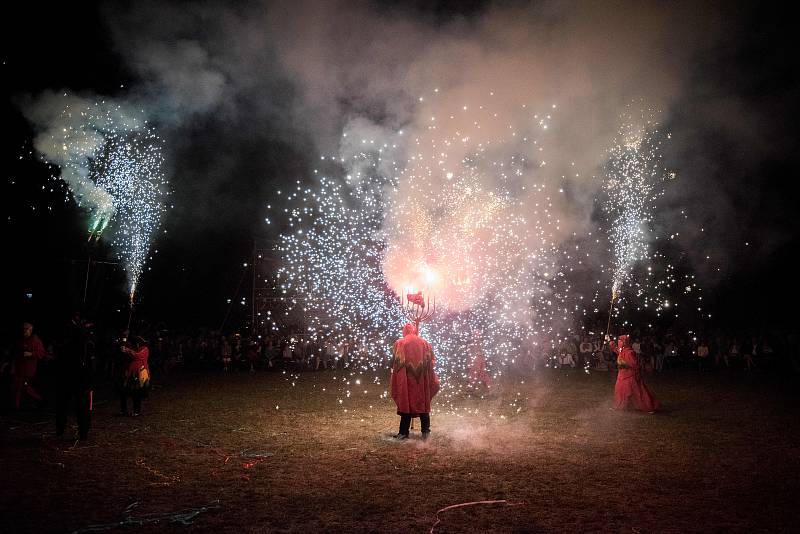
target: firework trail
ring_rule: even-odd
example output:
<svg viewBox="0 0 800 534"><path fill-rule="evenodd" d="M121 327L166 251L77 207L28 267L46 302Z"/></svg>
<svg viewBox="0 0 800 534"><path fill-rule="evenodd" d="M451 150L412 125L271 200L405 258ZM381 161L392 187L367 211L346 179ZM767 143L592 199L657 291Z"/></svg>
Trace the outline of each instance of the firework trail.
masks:
<svg viewBox="0 0 800 534"><path fill-rule="evenodd" d="M167 182L163 169L162 142L141 113L131 112L121 106L108 101L93 102L69 95L45 95L40 101L31 119L44 130L35 139L35 147L44 160L60 169L60 178L66 182L76 203L88 211L90 220L88 227L90 238L97 238L111 227L110 242L126 271L129 295L132 300L149 254L150 245L166 208Z"/></svg>

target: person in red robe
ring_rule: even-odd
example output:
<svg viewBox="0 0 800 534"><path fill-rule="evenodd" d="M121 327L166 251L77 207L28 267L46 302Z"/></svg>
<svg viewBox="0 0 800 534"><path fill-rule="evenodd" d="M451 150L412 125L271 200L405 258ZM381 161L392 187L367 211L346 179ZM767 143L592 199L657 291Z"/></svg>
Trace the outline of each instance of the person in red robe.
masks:
<svg viewBox="0 0 800 534"><path fill-rule="evenodd" d="M391 395L397 407L397 414L401 416L399 432L395 437L399 439L408 439L412 417L419 417L423 439L427 439L430 433L430 402L439 390L439 380L434 369L435 358L430 343L417 335L415 324L407 323L403 329L403 337L395 342L391 371Z"/></svg>
<svg viewBox="0 0 800 534"><path fill-rule="evenodd" d="M618 374L615 388L614 409L619 410L626 409L632 403L633 407L638 410L653 413L661 406L644 383L640 367L635 353L631 346L629 336L621 335L616 343L607 336L606 337L610 347L617 357Z"/></svg>
<svg viewBox="0 0 800 534"><path fill-rule="evenodd" d="M146 395L149 385L149 378L150 374L149 365L149 349L144 339L139 336L135 336L133 340L133 347L123 346L122 351L129 359L125 367L124 381L120 390L120 404L121 414L127 415L127 398L131 396L133 403L133 416L139 416L141 413L141 401Z"/></svg>
<svg viewBox="0 0 800 534"><path fill-rule="evenodd" d="M469 347L468 373L470 386L474 388L478 388L482 387L488 390L492 388L492 380L485 366L486 362L483 350L479 332L474 333L473 340Z"/></svg>
<svg viewBox="0 0 800 534"><path fill-rule="evenodd" d="M32 386L31 382L36 375L38 361L47 355L41 339L33 331L33 325L29 323L23 323L23 337L19 344L13 363L12 373L13 375L12 392L15 408L19 410L23 392L40 403L44 400Z"/></svg>

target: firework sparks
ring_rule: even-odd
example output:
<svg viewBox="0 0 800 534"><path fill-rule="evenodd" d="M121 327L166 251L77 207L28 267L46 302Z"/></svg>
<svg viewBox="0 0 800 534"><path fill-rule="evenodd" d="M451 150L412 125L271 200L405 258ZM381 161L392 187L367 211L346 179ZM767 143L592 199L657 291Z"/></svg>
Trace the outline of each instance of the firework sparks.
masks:
<svg viewBox="0 0 800 534"><path fill-rule="evenodd" d="M525 113L524 129L495 125L503 119L479 106L479 113L460 108L450 119L468 126L449 127L444 137L433 127L416 136L405 135L376 147L371 140L363 140L368 149L343 163L353 171L340 179L326 173L310 188L299 184L285 196L288 231L283 234L280 248L286 263L279 276L289 306L305 314L308 336L354 338L363 349L350 372L358 373L386 367L392 342L397 337L403 318L398 295L419 290L436 298L437 313L433 320L423 324L423 332L438 352L437 371L444 377L446 399L460 393L468 383L467 348L477 332L482 332L483 348L495 377L528 350L557 344L560 328L571 322L570 289L561 267L560 222L554 215L554 199L541 174L542 162L527 155L540 152L536 138L548 125L535 113ZM405 140L409 154L402 163L393 150ZM481 128L503 133L487 138Z"/></svg>
<svg viewBox="0 0 800 534"><path fill-rule="evenodd" d="M678 232L666 236L657 234L653 229L653 223L668 183L675 178L675 173L667 170L663 161L662 146L671 136L662 132L651 110L643 110L635 115L630 111L625 117L609 153L603 185L605 194L601 206L605 214L610 246L611 263L601 269L611 280L611 312L609 316L609 326L613 315L629 308L633 311L651 313L657 318L668 315L677 320L680 308L700 319L703 315L703 295L691 268L674 244ZM608 293L597 290L593 300L596 306L608 305ZM690 217L681 209L681 223ZM609 288L597 279L597 287ZM626 319L621 326L630 326Z"/></svg>
<svg viewBox="0 0 800 534"><path fill-rule="evenodd" d="M656 200L663 192L663 184L667 175L662 162L660 137L657 123L649 116L649 112L643 112L638 119L627 116L610 151L606 169L605 190L607 194L605 209L611 223L610 239L613 257L612 294L617 295L629 278L634 264L649 257L649 225Z"/></svg>
<svg viewBox="0 0 800 534"><path fill-rule="evenodd" d="M469 352L478 343L494 379L531 354L547 362L592 314L586 283L581 277L610 275L613 292L630 289L623 302L660 313L678 308L670 295L678 285L685 284L687 294L700 295L691 274L681 281L665 250L649 250L648 241L659 238L649 228L667 177L661 158L661 135L653 119L627 120L609 154L603 186L607 229L588 228L584 234L565 231L563 190L542 159L544 142L553 117L516 109L504 114L481 105L460 107L441 119L431 114L431 124L417 130L401 132L380 142L367 138L353 144L365 147L350 158L325 158L325 172L315 171L315 182L281 193L281 206L288 220L279 245L284 261L277 286L289 308L303 317L307 337L337 341L354 340L356 347L341 385L343 410L354 384L370 380L363 374L378 371L373 381L378 388L403 321L399 296L420 292L436 300L437 314L422 326L422 335L431 342L437 355L437 371L444 380L439 407L454 413L472 413L462 399L484 394L469 382ZM595 250L604 229L610 237L610 261L591 261L590 250ZM603 284L598 278L594 300L597 305ZM519 412L521 398L509 404ZM646 263L647 273L636 271Z"/></svg>
<svg viewBox="0 0 800 534"><path fill-rule="evenodd" d="M60 168L60 178L66 182L77 204L89 212L89 238L97 238L111 226L111 243L126 271L129 295L132 300L149 254L150 245L166 207L167 183L163 170L162 142L141 113L128 112L121 106L106 101L90 102L64 94L55 104L62 104L60 113L46 119L46 130L36 138L36 149L46 161Z"/></svg>

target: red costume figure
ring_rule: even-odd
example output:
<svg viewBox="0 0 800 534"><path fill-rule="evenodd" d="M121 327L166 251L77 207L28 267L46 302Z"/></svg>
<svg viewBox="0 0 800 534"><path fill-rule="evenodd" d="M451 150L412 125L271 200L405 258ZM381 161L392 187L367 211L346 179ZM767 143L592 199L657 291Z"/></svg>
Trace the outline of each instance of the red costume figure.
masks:
<svg viewBox="0 0 800 534"><path fill-rule="evenodd" d="M660 406L643 381L636 355L630 344L629 336L621 335L616 343L609 339L609 346L617 356L618 374L615 389L614 409L621 410L627 408L632 399L635 409L652 413L656 411Z"/></svg>
<svg viewBox="0 0 800 534"><path fill-rule="evenodd" d="M41 402L42 398L31 385L30 382L36 375L37 365L38 361L46 355L46 351L39 337L33 333L33 326L29 323L23 323L23 337L19 345L13 364L13 395L15 408L19 409L23 391L36 400Z"/></svg>
<svg viewBox="0 0 800 534"><path fill-rule="evenodd" d="M439 389L439 380L435 373L434 367L435 359L431 346L428 342L417 335L416 328L413 324L409 323L403 327L403 338L396 341L394 347L394 354L391 371L391 395L397 406L397 414L401 416L400 430L396 437L400 439L408 438L412 417L420 417L423 439L427 438L430 432L430 418L429 414L431 401Z"/></svg>
<svg viewBox="0 0 800 534"><path fill-rule="evenodd" d="M141 400L144 398L149 387L150 374L149 365L149 350L144 339L137 335L134 339L134 344L133 348L123 345L122 352L130 358L125 368L124 381L120 390L120 406L122 414L127 415L127 397L130 396L133 401L133 415L138 416L141 412Z"/></svg>
<svg viewBox="0 0 800 534"><path fill-rule="evenodd" d="M492 380L485 367L485 356L481 346L480 336L476 334L469 348L469 353L468 370L470 385L476 388L479 384L484 386L486 389L490 389L492 385Z"/></svg>

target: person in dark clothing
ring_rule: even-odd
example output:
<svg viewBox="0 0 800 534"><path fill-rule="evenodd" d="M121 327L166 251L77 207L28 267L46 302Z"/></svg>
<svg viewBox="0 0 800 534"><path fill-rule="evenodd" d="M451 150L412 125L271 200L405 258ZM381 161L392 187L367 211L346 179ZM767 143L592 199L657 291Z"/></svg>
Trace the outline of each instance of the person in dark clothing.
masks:
<svg viewBox="0 0 800 534"><path fill-rule="evenodd" d="M93 394L94 360L93 344L90 343L90 324L82 320L79 313L74 313L64 329L55 357L55 366L57 373L56 402L56 434L61 437L66 429L67 417L70 409L74 409L78 425L78 438L84 442L88 437L91 421L92 398Z"/></svg>

